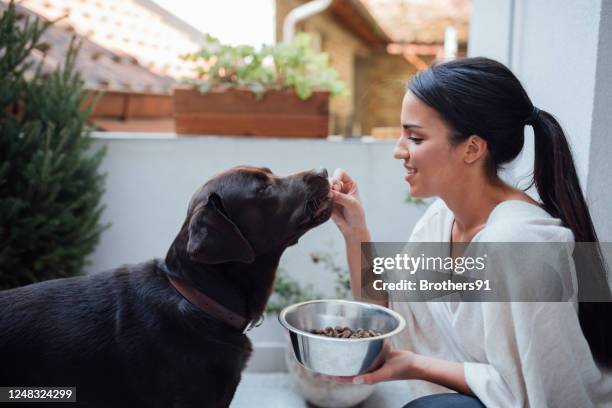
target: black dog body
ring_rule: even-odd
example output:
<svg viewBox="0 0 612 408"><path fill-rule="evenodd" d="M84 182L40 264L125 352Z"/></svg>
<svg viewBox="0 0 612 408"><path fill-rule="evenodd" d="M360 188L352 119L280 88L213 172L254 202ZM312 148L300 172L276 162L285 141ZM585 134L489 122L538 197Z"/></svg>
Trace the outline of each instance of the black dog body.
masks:
<svg viewBox="0 0 612 408"><path fill-rule="evenodd" d="M3 367L0 371L0 385L13 386L77 386L78 405L97 407L133 406L137 407L228 406L251 351L248 337L229 329L222 323L210 317L189 303L171 286L157 262L148 262L85 277L55 280L3 292L0 301L2 311L0 345Z"/></svg>
<svg viewBox="0 0 612 408"><path fill-rule="evenodd" d="M183 297L169 281L168 275L187 282L193 287L249 320L258 318L263 312L271 291L277 266L283 251L309 229L328 219L331 212L326 175L306 172L283 178L273 176L268 169L237 168L215 177L194 195L184 224L164 260L155 260L83 277L58 279L0 292L0 386L76 386L77 403L65 404L72 407L228 407L252 350L246 335L202 310ZM278 195L261 197L261 183L264 179L280 191Z"/></svg>

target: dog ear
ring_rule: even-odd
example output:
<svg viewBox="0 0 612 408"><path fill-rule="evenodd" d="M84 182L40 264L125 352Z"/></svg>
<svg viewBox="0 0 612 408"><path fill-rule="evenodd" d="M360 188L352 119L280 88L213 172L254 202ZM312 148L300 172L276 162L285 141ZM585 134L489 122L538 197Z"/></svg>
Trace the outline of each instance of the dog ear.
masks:
<svg viewBox="0 0 612 408"><path fill-rule="evenodd" d="M224 210L219 196L215 193L211 193L206 204L202 207L195 210L190 219L188 229L189 237L187 245L187 253L192 260L202 263L214 264L234 261L248 263L252 263L256 257L252 247L235 224L229 219Z"/></svg>

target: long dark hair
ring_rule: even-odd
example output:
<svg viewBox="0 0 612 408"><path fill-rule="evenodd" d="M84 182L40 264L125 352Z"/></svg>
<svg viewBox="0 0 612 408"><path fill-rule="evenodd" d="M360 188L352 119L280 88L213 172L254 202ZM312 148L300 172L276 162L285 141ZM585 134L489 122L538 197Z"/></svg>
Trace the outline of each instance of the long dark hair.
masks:
<svg viewBox="0 0 612 408"><path fill-rule="evenodd" d="M606 266L598 244L598 240L589 211L579 181L570 149L565 135L557 120L549 113L534 106L520 82L510 70L502 64L490 59L479 57L460 59L437 64L415 76L408 84L408 89L423 102L437 111L452 130L450 137L451 143L457 145L472 135L477 135L486 140L488 151L486 162L487 177L498 181L497 171L505 164L516 158L524 147L524 125L534 126L535 158L533 180L541 200L542 207L552 216L558 218L573 232L576 244L573 255L576 265L578 284L579 318L582 330L598 363L612 368L612 325L605 321L612 315L611 293L607 280Z"/></svg>

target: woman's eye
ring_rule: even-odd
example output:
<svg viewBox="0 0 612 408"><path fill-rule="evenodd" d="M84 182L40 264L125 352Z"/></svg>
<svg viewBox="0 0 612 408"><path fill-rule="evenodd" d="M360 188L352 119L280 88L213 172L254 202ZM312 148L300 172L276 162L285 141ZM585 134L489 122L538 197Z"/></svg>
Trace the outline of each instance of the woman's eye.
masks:
<svg viewBox="0 0 612 408"><path fill-rule="evenodd" d="M409 136L408 139L416 144L420 144L423 140L423 139L412 136Z"/></svg>

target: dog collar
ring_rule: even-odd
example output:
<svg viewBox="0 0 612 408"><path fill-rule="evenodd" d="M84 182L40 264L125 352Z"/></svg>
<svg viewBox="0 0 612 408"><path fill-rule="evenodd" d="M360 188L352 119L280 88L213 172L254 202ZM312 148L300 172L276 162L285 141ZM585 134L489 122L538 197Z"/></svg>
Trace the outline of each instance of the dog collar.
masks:
<svg viewBox="0 0 612 408"><path fill-rule="evenodd" d="M239 330L244 334L256 327L258 327L263 323L264 317L263 313L258 319L248 319L238 314L222 305L195 288L186 281L171 276L165 263L161 262L161 267L164 271L169 281L179 294L193 305L197 307L209 315Z"/></svg>

